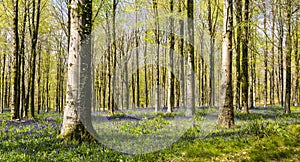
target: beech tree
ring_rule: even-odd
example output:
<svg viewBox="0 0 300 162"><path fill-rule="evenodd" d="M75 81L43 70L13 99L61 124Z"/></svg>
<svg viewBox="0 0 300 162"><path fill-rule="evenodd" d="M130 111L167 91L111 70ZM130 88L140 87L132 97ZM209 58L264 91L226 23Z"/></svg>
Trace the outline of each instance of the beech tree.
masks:
<svg viewBox="0 0 300 162"><path fill-rule="evenodd" d="M278 86L278 96L279 100L278 100L280 105L283 106L284 106L284 70L283 66L284 62L283 57L283 50L284 32L284 22L282 16L282 7L279 7L278 10L278 24L277 28L278 36L278 46L277 44L278 50L277 48L278 54L278 78L277 76L278 82L277 80L278 84L277 84ZM278 3L280 4L283 2L280 0L278 0Z"/></svg>
<svg viewBox="0 0 300 162"><path fill-rule="evenodd" d="M155 32L156 49L156 53L155 57L156 65L156 99L155 112L157 112L160 107L160 91L159 87L160 81L160 66L159 68L160 62L160 41L159 28L159 24L158 7L158 0L153 0L153 7L155 19Z"/></svg>
<svg viewBox="0 0 300 162"><path fill-rule="evenodd" d="M268 15L267 7L266 2L267 4L266 0L264 3L263 1L263 9L262 9L264 17L264 26L265 38L264 55L264 91L263 89L264 93L264 107L267 107L268 91L268 44L267 27L267 13Z"/></svg>
<svg viewBox="0 0 300 162"><path fill-rule="evenodd" d="M295 84L294 101L294 106L298 106L299 104L299 99L300 91L299 86L300 70L300 57L299 52L297 46L298 48L299 42L299 32L297 32L296 31L294 40L295 54L295 62L296 66L295 81L296 79ZM297 17L296 22L296 24L295 29L299 29L299 17Z"/></svg>
<svg viewBox="0 0 300 162"><path fill-rule="evenodd" d="M1 1L0 15L1 19L0 28L0 97L1 113L9 109L14 121L22 118L35 117L35 112L40 113L54 111L61 112L66 101L64 95L69 99L65 110L64 135L84 127L78 127L84 122L88 122L81 118L90 112L80 114L82 110L91 108L91 103L97 102L98 106L94 107L93 111L107 110L112 113L119 108L126 109L137 107L142 108L155 107L155 111L160 111L162 107L168 107L168 112L172 112L174 107L180 106L185 112L187 116L192 116L195 112L195 106L212 107L219 105L216 99L222 99L219 122L227 127L233 126L231 107L235 104L237 110L249 114L249 109L261 106L265 107L280 104L286 113L290 113L291 104L298 107L300 100L299 77L300 73L299 38L299 0L294 1L282 0L258 1L247 0L225 1L226 14L224 20L218 19L224 14L219 13L224 2L219 0L197 1L190 0L168 1L123 0L93 0L94 19L90 20L91 14L91 0L38 0L22 1L18 0L6 1ZM98 63L95 70L95 79L91 83L95 84L96 98L90 103L86 103L81 97L85 92L84 97L90 96L89 85L92 76L86 76L93 67L88 66L91 50L99 53ZM94 35L93 45L88 41L92 23L100 36ZM224 39L220 33L221 23L226 23ZM69 71L68 85L65 83L67 63ZM219 52L223 52L223 65L219 63L222 59ZM223 43L227 50L217 48ZM69 60L65 57L70 50ZM116 75L120 68L123 73ZM234 21L234 28L230 22ZM235 101L231 102L234 95ZM75 128L69 128L68 124Z"/></svg>
<svg viewBox="0 0 300 162"><path fill-rule="evenodd" d="M188 0L187 2L187 6L188 26L188 51L187 70L187 93L186 112L186 116L191 116L195 114L195 75L194 56L195 51L194 48L194 1L192 0Z"/></svg>
<svg viewBox="0 0 300 162"><path fill-rule="evenodd" d="M19 119L20 117L19 113L20 101L20 92L19 94L20 81L19 72L20 74L19 65L19 59L20 61L19 52L19 37L18 26L19 18L18 20L19 4L18 6L19 1L18 0L14 0L14 20L13 24L14 38L14 66L13 64L14 73L13 78L14 76L14 96L13 94L14 100L14 104L12 110L11 108L12 115L12 119Z"/></svg>
<svg viewBox="0 0 300 162"><path fill-rule="evenodd" d="M224 127L230 128L230 127L234 126L234 119L233 104L232 83L232 46L233 24L233 1L231 0L225 0L224 7L224 22L223 31L222 56L222 68L221 75L222 73L221 83L220 110L219 108L218 124Z"/></svg>
<svg viewBox="0 0 300 162"><path fill-rule="evenodd" d="M240 63L241 55L241 48L242 30L242 0L237 0L235 1L236 9L236 22L237 26L236 33L236 40L235 44L236 48L235 47L236 51L236 90L235 94L236 102L236 108L237 110L241 110L240 102L241 84L241 72L240 68L241 62Z"/></svg>
<svg viewBox="0 0 300 162"><path fill-rule="evenodd" d="M30 109L31 117L34 117L35 110L35 84L36 78L35 80L36 74L36 70L37 52L38 34L39 33L40 19L41 1L42 0L38 0L36 5L36 3L35 0L33 0L32 3L32 9L31 22L30 24L31 28L29 28L30 33L31 37L31 64L29 85L30 91L29 89L28 93L30 96Z"/></svg>
<svg viewBox="0 0 300 162"><path fill-rule="evenodd" d="M180 97L181 105L184 109L186 106L186 98L185 93L186 95L185 80L185 67L184 44L184 26L185 28L184 20L180 19L178 23L179 24L180 32L180 37L178 45L178 47L181 59L180 60L180 69L181 73L180 78L181 82L180 89ZM184 3L183 1L179 1L178 9L178 13L181 14L182 14L182 10Z"/></svg>
<svg viewBox="0 0 300 162"><path fill-rule="evenodd" d="M275 103L275 72L275 21L276 16L275 9L276 9L275 5L272 5L271 11L272 17L272 24L271 28L272 34L271 43L272 41L271 53L271 57L272 59L271 64L270 81L270 87L273 87L271 88L270 89L270 105L274 105Z"/></svg>
<svg viewBox="0 0 300 162"><path fill-rule="evenodd" d="M71 21L70 44L68 64L68 79L67 83L66 104L64 111L63 124L61 130L61 136L65 139L73 138L78 139L85 139L90 137L86 129L92 130L91 119L92 95L92 74L91 68L92 60L91 45L91 41L90 36L92 28L92 0L71 0Z"/></svg>
<svg viewBox="0 0 300 162"><path fill-rule="evenodd" d="M248 55L249 37L249 25L250 27L249 18L249 1L251 0L245 0L244 5L244 22L242 45L242 109L244 113L249 113L248 106L248 93L249 83L248 66Z"/></svg>
<svg viewBox="0 0 300 162"><path fill-rule="evenodd" d="M175 86L174 83L175 78L174 73L174 56L173 58L174 52L175 42L174 25L174 19L173 15L171 15L170 18L170 32L169 39L170 43L169 54L169 63L168 80L168 112L172 112L172 108L174 107L175 98L174 91ZM170 9L171 13L173 13L174 9L174 1L172 0L170 0Z"/></svg>
<svg viewBox="0 0 300 162"><path fill-rule="evenodd" d="M291 113L290 105L291 101L291 80L291 64L292 46L292 40L291 25L292 9L292 5L291 1L288 0L287 3L286 9L286 13L285 20L287 24L286 43L286 80L285 82L286 86L285 105L284 104L285 109L285 113Z"/></svg>
<svg viewBox="0 0 300 162"><path fill-rule="evenodd" d="M218 2L215 0L214 3L214 9L212 9L212 4L211 0L208 0L208 21L210 40L210 81L209 83L210 87L210 91L209 96L210 94L209 106L211 107L215 106L215 87L216 89L215 82L215 45L216 27L218 19ZM215 15L216 13L216 17Z"/></svg>

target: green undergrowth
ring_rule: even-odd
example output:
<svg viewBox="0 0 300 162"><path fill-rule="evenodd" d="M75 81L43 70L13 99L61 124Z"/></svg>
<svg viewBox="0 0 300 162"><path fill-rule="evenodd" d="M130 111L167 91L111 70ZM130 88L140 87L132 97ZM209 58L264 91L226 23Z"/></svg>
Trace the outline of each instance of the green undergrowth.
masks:
<svg viewBox="0 0 300 162"><path fill-rule="evenodd" d="M0 161L101 161L176 161L244 161L297 161L300 157L300 113L296 112L289 114L282 114L282 108L264 108L251 110L249 116L238 112L235 114L236 120L236 126L231 129L225 129L214 126L212 130L204 134L201 125L207 114L216 113L216 110L199 110L193 120L193 124L178 141L161 150L139 155L132 155L121 153L106 147L104 144L94 142L90 143L85 142L81 143L75 140L64 143L58 136L61 128L62 116L56 113L40 114L34 120L10 121L9 113L0 114ZM132 134L149 134L154 133L156 129L160 129L174 122L172 119L181 114L172 114L160 113L154 116L149 115L147 120L137 120L121 121L119 129L122 131L128 131ZM127 118L123 115L119 114L114 117L114 122L119 122L117 119ZM134 111L130 113L134 116Z"/></svg>
<svg viewBox="0 0 300 162"><path fill-rule="evenodd" d="M163 128L167 125L171 124L171 122L163 119L164 118L158 117L157 117L150 120L142 120L138 122L122 122L124 123L120 125L119 128L122 131L124 131L128 133L135 134L148 134L153 133L158 130Z"/></svg>

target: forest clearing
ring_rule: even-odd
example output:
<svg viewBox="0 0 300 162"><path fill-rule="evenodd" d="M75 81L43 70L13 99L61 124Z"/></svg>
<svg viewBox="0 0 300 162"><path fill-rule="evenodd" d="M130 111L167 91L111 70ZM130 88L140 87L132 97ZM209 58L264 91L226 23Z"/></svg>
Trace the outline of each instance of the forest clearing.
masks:
<svg viewBox="0 0 300 162"><path fill-rule="evenodd" d="M253 1L249 0L166 0L32 0L0 0L0 161L177 161L300 161L300 73L299 34L300 0L278 0Z"/></svg>

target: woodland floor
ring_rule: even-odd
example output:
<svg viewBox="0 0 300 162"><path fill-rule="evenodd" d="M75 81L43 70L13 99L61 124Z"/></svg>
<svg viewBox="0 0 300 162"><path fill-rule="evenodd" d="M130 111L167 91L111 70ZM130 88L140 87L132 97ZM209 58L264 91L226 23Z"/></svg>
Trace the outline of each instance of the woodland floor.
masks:
<svg viewBox="0 0 300 162"><path fill-rule="evenodd" d="M95 142L91 143L72 141L65 143L58 137L63 115L52 112L38 115L35 120L10 121L10 113L6 112L0 115L0 161L115 161L209 161L299 161L300 157L300 108L292 107L292 114L283 114L284 109L280 107L268 107L266 108L256 108L251 110L249 115L236 112L235 117L236 124L235 128L229 129L223 129L215 126L213 121L216 119L217 109L198 108L197 113L193 119L185 118L182 112L176 111L172 114L159 113L155 114L152 109L140 109L121 111L112 116L104 112L93 114L94 127L100 136L99 143ZM133 137L142 137L143 141L129 140ZM184 122L191 123L190 127L185 127ZM166 142L171 138L176 139L171 143ZM161 137L165 142L159 141L155 141ZM160 134L156 136L150 136L154 134ZM171 125L175 127L167 127ZM156 132L164 132L161 134ZM141 145L145 143L149 145Z"/></svg>

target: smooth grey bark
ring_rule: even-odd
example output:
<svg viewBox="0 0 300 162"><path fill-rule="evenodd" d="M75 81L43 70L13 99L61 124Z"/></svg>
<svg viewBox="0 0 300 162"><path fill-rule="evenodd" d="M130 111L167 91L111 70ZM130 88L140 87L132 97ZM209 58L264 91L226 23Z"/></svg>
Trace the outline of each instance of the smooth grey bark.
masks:
<svg viewBox="0 0 300 162"><path fill-rule="evenodd" d="M195 72L194 57L195 53L194 46L194 1L192 0L188 0L187 3L188 29L188 41L187 54L188 58L187 63L187 90L186 109L186 116L193 116L195 113Z"/></svg>
<svg viewBox="0 0 300 162"><path fill-rule="evenodd" d="M235 125L234 124L234 118L233 103L232 82L232 46L233 24L233 1L231 0L225 0L224 5L224 20L223 33L222 54L222 68L221 72L222 76L221 81L221 85L220 106L218 118L218 124L223 127L230 128Z"/></svg>
<svg viewBox="0 0 300 162"><path fill-rule="evenodd" d="M61 135L65 140L72 139L77 139L81 140L90 139L90 134L93 129L91 124L92 90L92 75L91 66L92 62L91 45L91 37L90 37L92 26L92 0L71 0L71 23L70 44L68 64L68 79L67 84L66 105L64 111L63 124L61 130ZM85 131L89 130L90 132Z"/></svg>

